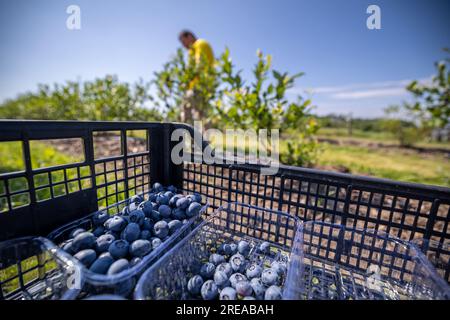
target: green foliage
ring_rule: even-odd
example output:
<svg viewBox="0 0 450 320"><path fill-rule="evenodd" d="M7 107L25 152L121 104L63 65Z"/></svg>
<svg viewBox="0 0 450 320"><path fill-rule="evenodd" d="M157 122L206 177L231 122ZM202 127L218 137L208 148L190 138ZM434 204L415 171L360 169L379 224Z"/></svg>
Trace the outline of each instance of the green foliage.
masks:
<svg viewBox="0 0 450 320"><path fill-rule="evenodd" d="M403 120L398 118L387 118L382 120L382 128L389 132L399 141L400 145L404 147L408 147L412 146L423 138L425 131L418 127L412 122ZM385 109L385 113L389 116L390 115L396 114L400 111L398 106L391 106Z"/></svg>
<svg viewBox="0 0 450 320"><path fill-rule="evenodd" d="M419 119L421 122L423 127L434 128L442 128L450 123L450 73L449 66L450 58L445 58L447 59L435 63L437 74L433 76L431 84L421 84L416 81L411 82L407 87L408 91L414 95L415 102L411 104L407 103L404 104L404 108ZM448 53L449 49L443 49Z"/></svg>
<svg viewBox="0 0 450 320"><path fill-rule="evenodd" d="M185 61L182 49L180 47L176 54L169 62L165 63L162 70L154 73L156 79L152 81L156 86L156 92L159 100L155 100L155 105L165 107L169 120L180 120L180 107L184 100L188 91L192 90L196 92L200 102L198 106L204 115L209 116L212 109L212 102L216 99L218 91L219 80L215 66L207 63L206 57L201 57L200 61L196 62L193 55L188 55L187 61Z"/></svg>
<svg viewBox="0 0 450 320"><path fill-rule="evenodd" d="M15 99L6 100L0 107L0 118L15 119L71 120L139 120L146 121L163 119L158 110L146 108L146 104L152 99L148 92L150 84L145 84L142 80L132 85L119 81L117 77L109 75L103 78L98 78L93 81L87 81L82 83L69 81L62 85L56 84L52 87L48 85L39 85L37 92L30 92L20 95Z"/></svg>
<svg viewBox="0 0 450 320"><path fill-rule="evenodd" d="M293 102L286 99L286 92L303 73L292 75L272 70L270 55L265 56L258 50L257 55L257 61L253 70L254 79L250 84L246 84L241 77L241 71L236 71L231 59L229 50L225 49L214 66L196 63L189 59L185 62L182 51L178 50L177 55L163 67L162 71L156 73L157 94L160 101L175 118L186 94L195 78L195 89L202 98L201 108L206 109L202 111L214 128L228 128L253 129L257 131L261 129L279 129L283 132L295 131L303 137L291 145L290 155L282 154L281 158L289 164L296 165L309 165L314 162L316 147L314 136L318 128L318 124L311 115L311 101L299 97Z"/></svg>

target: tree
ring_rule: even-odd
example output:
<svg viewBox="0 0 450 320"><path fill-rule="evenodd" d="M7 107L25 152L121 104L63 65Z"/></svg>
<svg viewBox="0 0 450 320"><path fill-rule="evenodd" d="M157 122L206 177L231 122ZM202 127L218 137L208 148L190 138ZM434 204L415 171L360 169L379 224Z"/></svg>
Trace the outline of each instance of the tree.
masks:
<svg viewBox="0 0 450 320"><path fill-rule="evenodd" d="M138 120L147 121L154 120L158 121L162 120L162 115L155 109L150 109L145 105L153 100L149 93L149 85L141 80L133 85L124 82L120 82L116 76L107 75L103 78L98 78L93 81L79 82L68 81L64 84L56 84L52 87L48 85L39 85L37 92L31 92L20 94L17 98L6 100L0 107L0 118L17 119L69 120Z"/></svg>
<svg viewBox="0 0 450 320"><path fill-rule="evenodd" d="M430 128L442 128L450 123L450 71L448 66L450 59L447 58L443 60L435 63L437 73L434 77L433 75L431 84L421 84L417 81L413 81L407 86L407 90L412 93L415 99L415 102L411 104L407 103L404 104L404 108L419 119L423 127ZM445 52L450 52L449 49L444 49Z"/></svg>
<svg viewBox="0 0 450 320"><path fill-rule="evenodd" d="M240 70L236 71L231 59L229 50L225 49L214 66L196 66L191 61L185 62L181 48L172 60L165 64L162 71L155 73L156 77L157 93L160 105L164 105L170 115L177 118L177 112L189 88L190 83L197 78L196 87L204 102L202 108L208 108L206 114L209 122L213 123L213 127L220 128L229 127L258 130L263 129L281 129L282 132L289 133L295 132L295 140L288 143L288 151L281 155L282 161L295 165L309 165L315 160L316 142L313 136L318 128L318 124L310 114L311 106L311 101L298 96L296 101L289 101L286 97L286 92L303 73L292 75L272 70L270 55L265 56L258 50L257 55L257 62L253 70L254 81L247 85L242 78Z"/></svg>

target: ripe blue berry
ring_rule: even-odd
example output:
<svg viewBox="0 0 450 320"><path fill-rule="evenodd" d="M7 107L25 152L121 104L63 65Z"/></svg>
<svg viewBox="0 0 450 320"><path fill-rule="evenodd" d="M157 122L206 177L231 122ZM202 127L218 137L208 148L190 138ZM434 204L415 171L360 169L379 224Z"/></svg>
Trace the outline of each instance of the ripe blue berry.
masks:
<svg viewBox="0 0 450 320"><path fill-rule="evenodd" d="M197 295L200 294L201 289L204 283L204 282L201 276L197 275L196 275L189 279L187 286L188 291L193 295Z"/></svg>
<svg viewBox="0 0 450 320"><path fill-rule="evenodd" d="M237 298L237 293L235 289L231 287L224 287L220 292L219 300L236 300Z"/></svg>
<svg viewBox="0 0 450 320"><path fill-rule="evenodd" d="M208 280L202 285L201 290L201 295L204 300L211 300L215 299L218 295L218 288L216 284L212 280Z"/></svg>

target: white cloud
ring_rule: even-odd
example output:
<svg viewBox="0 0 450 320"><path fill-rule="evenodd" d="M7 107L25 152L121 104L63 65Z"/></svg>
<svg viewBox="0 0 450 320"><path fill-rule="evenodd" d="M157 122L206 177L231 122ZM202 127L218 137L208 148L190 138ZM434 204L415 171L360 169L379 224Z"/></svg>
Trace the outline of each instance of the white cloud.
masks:
<svg viewBox="0 0 450 320"><path fill-rule="evenodd" d="M407 93L406 89L403 87L396 87L398 88L393 88L375 89L369 90L349 91L339 92L330 96L333 98L336 99L354 99L375 98L393 96L401 96Z"/></svg>
<svg viewBox="0 0 450 320"><path fill-rule="evenodd" d="M402 80L396 80L379 82L365 83L358 83L339 86L329 86L309 88L304 88L296 87L288 91L292 94L301 94L306 92L313 95L320 95L325 96L331 99L338 100L351 99L349 100L372 98L377 98L397 96L402 96L407 94L405 87L414 80L412 79L404 79ZM431 80L431 76L417 80L422 83L429 83Z"/></svg>

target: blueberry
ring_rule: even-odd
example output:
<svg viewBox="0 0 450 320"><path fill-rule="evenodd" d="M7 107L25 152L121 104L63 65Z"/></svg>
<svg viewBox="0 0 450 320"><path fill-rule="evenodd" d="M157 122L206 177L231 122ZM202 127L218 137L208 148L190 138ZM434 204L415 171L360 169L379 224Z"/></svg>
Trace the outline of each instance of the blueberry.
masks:
<svg viewBox="0 0 450 320"><path fill-rule="evenodd" d="M169 218L171 215L171 208L167 205L163 204L159 207L158 211L160 214L162 218Z"/></svg>
<svg viewBox="0 0 450 320"><path fill-rule="evenodd" d="M149 218L145 218L143 223L141 227L143 230L147 230L152 231L153 229L154 224Z"/></svg>
<svg viewBox="0 0 450 320"><path fill-rule="evenodd" d="M247 278L251 279L254 278L260 277L263 270L259 265L255 264L252 264L247 268L246 273Z"/></svg>
<svg viewBox="0 0 450 320"><path fill-rule="evenodd" d="M249 281L243 280L245 281L240 281L236 283L236 287L235 288L237 293L241 296L249 296L252 294L253 290L251 285Z"/></svg>
<svg viewBox="0 0 450 320"><path fill-rule="evenodd" d="M153 185L153 186L152 190L157 193L163 191L164 189L162 185L160 183L156 182Z"/></svg>
<svg viewBox="0 0 450 320"><path fill-rule="evenodd" d="M109 234L104 234L106 235L102 235L96 239L96 250L99 254L100 253L108 251L108 249L112 242L116 240L114 236Z"/></svg>
<svg viewBox="0 0 450 320"><path fill-rule="evenodd" d="M138 209L140 204L139 203L131 202L128 206L128 211L130 215L131 213L132 212Z"/></svg>
<svg viewBox="0 0 450 320"><path fill-rule="evenodd" d="M209 258L209 262L210 262L217 266L218 265L224 262L225 262L225 257L219 254L214 253L212 254L211 254Z"/></svg>
<svg viewBox="0 0 450 320"><path fill-rule="evenodd" d="M216 270L225 272L225 273L229 278L233 272L233 271L231 267L230 263L224 262L220 264L216 267Z"/></svg>
<svg viewBox="0 0 450 320"><path fill-rule="evenodd" d="M60 247L65 251L70 254L75 254L76 252L75 253L72 246L73 244L73 239L69 239L61 244Z"/></svg>
<svg viewBox="0 0 450 320"><path fill-rule="evenodd" d="M121 234L121 239L125 240L130 243L138 239L140 235L140 229L138 224L133 222L129 224L128 224Z"/></svg>
<svg viewBox="0 0 450 320"><path fill-rule="evenodd" d="M231 252L230 254L233 255L237 253L237 245L234 243L232 243L230 244Z"/></svg>
<svg viewBox="0 0 450 320"><path fill-rule="evenodd" d="M257 299L262 300L264 297L264 295L266 288L260 278L253 278L252 280L251 278L250 284Z"/></svg>
<svg viewBox="0 0 450 320"><path fill-rule="evenodd" d="M156 199L156 203L160 205L168 205L169 201L169 198L167 196L163 195L158 195Z"/></svg>
<svg viewBox="0 0 450 320"><path fill-rule="evenodd" d="M148 240L150 240L152 236L152 234L150 230L142 230L140 234L139 239Z"/></svg>
<svg viewBox="0 0 450 320"><path fill-rule="evenodd" d="M78 252L74 255L74 257L87 267L88 267L96 260L97 256L96 252L92 249L85 249Z"/></svg>
<svg viewBox="0 0 450 320"><path fill-rule="evenodd" d="M131 256L136 257L142 257L146 255L152 250L152 246L150 242L151 241L139 239L131 243L129 251Z"/></svg>
<svg viewBox="0 0 450 320"><path fill-rule="evenodd" d="M232 248L230 244L225 244L227 243L223 244L222 244L220 249L221 251L224 255L228 255L228 256L232 254Z"/></svg>
<svg viewBox="0 0 450 320"><path fill-rule="evenodd" d="M131 212L129 216L130 222L135 223L137 223L141 227L144 221L145 215L143 211L141 210L136 210L132 212Z"/></svg>
<svg viewBox="0 0 450 320"><path fill-rule="evenodd" d="M200 275L205 279L209 279L213 277L216 269L214 264L209 262L203 264L200 270Z"/></svg>
<svg viewBox="0 0 450 320"><path fill-rule="evenodd" d="M238 244L238 252L245 257L246 256L249 254L250 250L250 246L248 242L244 240L240 240Z"/></svg>
<svg viewBox="0 0 450 320"><path fill-rule="evenodd" d="M118 259L123 258L128 254L129 246L128 242L124 240L115 240L109 247L108 251L111 255L113 258Z"/></svg>
<svg viewBox="0 0 450 320"><path fill-rule="evenodd" d="M144 200L143 199L140 195L135 195L130 198L130 203L140 203Z"/></svg>
<svg viewBox="0 0 450 320"><path fill-rule="evenodd" d="M129 268L130 266L128 260L122 258L114 262L109 268L107 272L108 275L111 275L119 273Z"/></svg>
<svg viewBox="0 0 450 320"><path fill-rule="evenodd" d="M130 213L128 207L129 206L124 206L126 207L123 207L121 211L121 215L126 216Z"/></svg>
<svg viewBox="0 0 450 320"><path fill-rule="evenodd" d="M72 250L75 252L85 249L95 248L96 238L92 233L88 232L82 232L75 236L72 243Z"/></svg>
<svg viewBox="0 0 450 320"><path fill-rule="evenodd" d="M208 280L202 285L201 290L201 295L204 300L211 300L215 299L218 295L218 288L216 284L212 280Z"/></svg>
<svg viewBox="0 0 450 320"><path fill-rule="evenodd" d="M95 213L94 214L92 218L93 222L93 224L96 226L101 226L108 220L110 216L109 215L106 211L99 211Z"/></svg>
<svg viewBox="0 0 450 320"><path fill-rule="evenodd" d="M146 217L151 217L152 209L153 211L153 206L151 201L147 201L142 203L141 204L139 209L143 211Z"/></svg>
<svg viewBox="0 0 450 320"><path fill-rule="evenodd" d="M273 285L266 289L266 291L264 297L265 300L281 300L282 298L282 293L281 288L275 285Z"/></svg>
<svg viewBox="0 0 450 320"><path fill-rule="evenodd" d="M105 294L101 294L97 295L93 295L88 297L82 300L113 300L111 301L118 300L128 300L123 297L119 295Z"/></svg>
<svg viewBox="0 0 450 320"><path fill-rule="evenodd" d="M105 228L103 226L99 226L95 228L92 232L94 236L98 237L105 233Z"/></svg>
<svg viewBox="0 0 450 320"><path fill-rule="evenodd" d="M271 269L275 270L279 276L281 276L285 274L287 269L286 264L282 262L278 261L273 261L271 265Z"/></svg>
<svg viewBox="0 0 450 320"><path fill-rule="evenodd" d="M105 252L100 255L92 264L89 269L91 271L95 273L102 274L106 274L107 271L114 261L114 258L108 253L110 252Z"/></svg>
<svg viewBox="0 0 450 320"><path fill-rule="evenodd" d="M167 222L163 221L157 221L159 222L155 223L153 232L155 236L161 239L165 238L168 234L169 232L169 228Z"/></svg>
<svg viewBox="0 0 450 320"><path fill-rule="evenodd" d="M169 199L170 200L174 195L174 193L170 191L166 191L163 195Z"/></svg>
<svg viewBox="0 0 450 320"><path fill-rule="evenodd" d="M266 242L262 242L259 246L259 249L262 253L267 254L271 253L270 252L271 243L270 245L270 243L265 241Z"/></svg>
<svg viewBox="0 0 450 320"><path fill-rule="evenodd" d="M270 268L264 269L261 275L261 279L264 284L264 285L269 286L277 284L278 280L278 273L274 270Z"/></svg>
<svg viewBox="0 0 450 320"><path fill-rule="evenodd" d="M171 185L167 187L167 190L173 193L176 193L177 189L175 186Z"/></svg>
<svg viewBox="0 0 450 320"><path fill-rule="evenodd" d="M155 221L159 221L163 218L162 217L159 212L160 211L154 210L153 210L151 215L151 219L153 219Z"/></svg>
<svg viewBox="0 0 450 320"><path fill-rule="evenodd" d="M108 234L113 236L117 239L121 238L120 237L120 233L111 231L109 230L108 230L103 234Z"/></svg>
<svg viewBox="0 0 450 320"><path fill-rule="evenodd" d="M246 296L241 300L257 300L252 296Z"/></svg>
<svg viewBox="0 0 450 320"><path fill-rule="evenodd" d="M182 227L182 225L181 221L177 220L173 220L168 223L169 230L169 234L171 235L176 232L176 231Z"/></svg>
<svg viewBox="0 0 450 320"><path fill-rule="evenodd" d="M130 261L130 266L134 266L141 262L143 260L139 257L133 257Z"/></svg>
<svg viewBox="0 0 450 320"><path fill-rule="evenodd" d="M200 294L201 289L204 283L204 282L201 276L197 275L195 275L189 279L187 286L188 291L193 295L197 295Z"/></svg>
<svg viewBox="0 0 450 320"><path fill-rule="evenodd" d="M199 215L200 211L202 207L201 204L200 204L196 202L192 202L187 209L186 212L187 217L193 217Z"/></svg>
<svg viewBox="0 0 450 320"><path fill-rule="evenodd" d="M155 202L157 196L157 192L152 192L148 194L148 201L149 201L153 203Z"/></svg>
<svg viewBox="0 0 450 320"><path fill-rule="evenodd" d="M125 227L127 223L125 219L122 217L117 215L109 219L105 222L105 227L109 230L113 231L114 232L121 232Z"/></svg>
<svg viewBox="0 0 450 320"><path fill-rule="evenodd" d="M198 193L193 193L195 194L188 195L188 198L193 199L191 200L199 203L203 202L202 201L202 196Z"/></svg>
<svg viewBox="0 0 450 320"><path fill-rule="evenodd" d="M73 230L70 233L69 237L72 238L76 237L77 235L81 233L86 232L86 230L82 228L77 228Z"/></svg>
<svg viewBox="0 0 450 320"><path fill-rule="evenodd" d="M231 287L224 287L220 292L219 300L236 300L237 298L237 294L235 289Z"/></svg>
<svg viewBox="0 0 450 320"><path fill-rule="evenodd" d="M216 270L214 274L214 281L217 286L222 288L225 287L229 286L230 284L229 278L225 272Z"/></svg>
<svg viewBox="0 0 450 320"><path fill-rule="evenodd" d="M187 209L189 206L191 202L191 200L186 197L181 197L181 198L177 200L176 205L177 208L183 209Z"/></svg>
<svg viewBox="0 0 450 320"><path fill-rule="evenodd" d="M231 267L232 268L234 272L243 273L245 270L246 265L244 256L238 253L234 255L229 259L229 260Z"/></svg>
<svg viewBox="0 0 450 320"><path fill-rule="evenodd" d="M237 283L242 281L246 281L247 279L243 274L239 273L235 273L231 275L229 279L232 287L235 288Z"/></svg>
<svg viewBox="0 0 450 320"><path fill-rule="evenodd" d="M186 218L186 214L184 209L176 208L172 210L172 215L175 219L180 220L182 220Z"/></svg>
<svg viewBox="0 0 450 320"><path fill-rule="evenodd" d="M170 198L169 203L170 206L172 207L176 207L176 203L179 199L184 197L183 195L179 194L177 194Z"/></svg>
<svg viewBox="0 0 450 320"><path fill-rule="evenodd" d="M152 249L154 250L159 247L162 243L161 239L157 238L153 238L152 240L151 238Z"/></svg>

